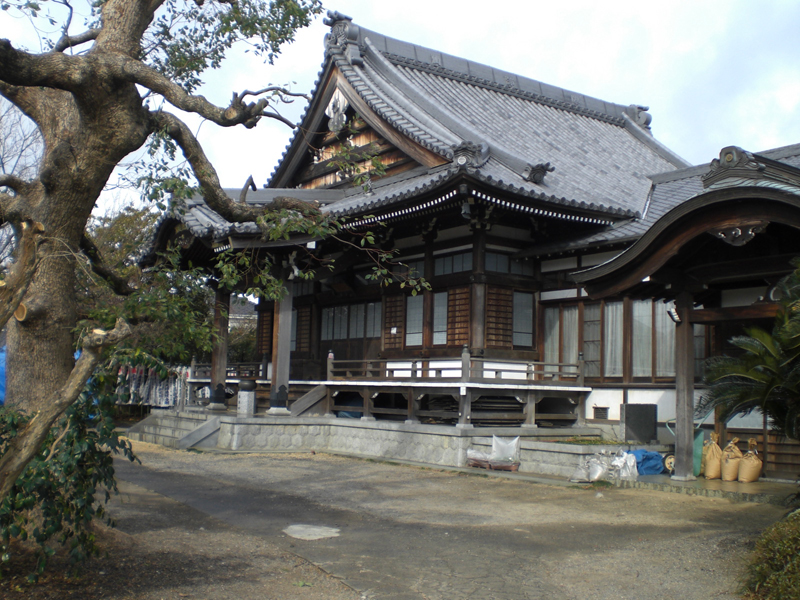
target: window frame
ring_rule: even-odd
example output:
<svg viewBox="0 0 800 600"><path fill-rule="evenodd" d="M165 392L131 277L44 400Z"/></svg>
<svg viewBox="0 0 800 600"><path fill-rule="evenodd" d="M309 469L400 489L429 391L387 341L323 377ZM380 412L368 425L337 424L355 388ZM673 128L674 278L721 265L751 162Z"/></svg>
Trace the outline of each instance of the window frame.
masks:
<svg viewBox="0 0 800 600"><path fill-rule="evenodd" d="M659 311L666 313L668 306L660 300L650 299L651 308L649 312L650 334L650 375L634 375L634 333L635 327L634 312L637 301L627 298L609 300L594 301L587 299L558 300L541 302L539 322L540 331L539 342L543 361L548 361L556 354L559 362L565 362L564 317L566 308L578 307L578 351L583 354L585 363L597 366L588 367L592 374L585 372L586 379L596 383L647 384L660 384L675 382L674 369L670 375L659 369L658 355L666 349L674 357L674 328L665 340L657 324L658 319L664 320ZM608 334L610 328L621 333L621 374L607 374ZM696 365L701 365L709 353L710 328L700 329L694 324ZM552 352L553 339L548 339L548 328L553 327L551 320L554 310L558 310L557 354ZM611 325L607 308L612 305L621 306L621 323ZM588 307L599 307L599 319L587 320ZM591 323L593 328L599 328L599 339L588 339L589 330L587 325ZM588 343L599 344L597 359L587 351ZM696 367L696 379L703 374Z"/></svg>

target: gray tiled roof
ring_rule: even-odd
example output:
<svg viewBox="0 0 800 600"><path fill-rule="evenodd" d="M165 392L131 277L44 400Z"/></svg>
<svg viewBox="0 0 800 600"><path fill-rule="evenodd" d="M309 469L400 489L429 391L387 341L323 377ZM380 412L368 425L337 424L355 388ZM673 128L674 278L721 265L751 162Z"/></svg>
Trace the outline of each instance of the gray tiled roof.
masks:
<svg viewBox="0 0 800 600"><path fill-rule="evenodd" d="M334 13L329 20L333 34L326 44L326 59L311 103L266 190L249 193L247 203L267 202L278 195L322 199L326 210L338 215L364 215L437 189L464 173L503 194L629 220L616 228L627 235L640 235L644 221L634 218L658 205L658 197L648 202L651 175L689 165L652 138L639 108L606 102L423 47L396 40L352 24L349 19ZM343 190L316 190L282 189L307 152L306 132L320 129L322 84L336 68L365 103L390 126L449 162L433 169L422 167L375 182L369 194L358 188ZM219 240L231 235L253 235L258 232L254 223L228 223L204 204L203 199L192 199L183 212L173 213L199 238ZM461 167L452 162L455 146L470 142L489 150L487 158ZM540 184L525 180L525 167L544 163L555 167Z"/></svg>
<svg viewBox="0 0 800 600"><path fill-rule="evenodd" d="M657 221L675 207L705 191L703 185L702 178L710 169L709 163L701 165L651 176L652 185L645 210L641 218L630 220L608 228L601 232L535 249L527 250L525 254L538 251L563 252L580 248L638 239ZM788 146L755 153L758 155L800 168L800 144Z"/></svg>
<svg viewBox="0 0 800 600"><path fill-rule="evenodd" d="M616 214L635 214L642 211L650 184L646 176L689 165L653 139L648 130L632 121L628 107L595 99L416 45L396 40L357 26L342 15L328 13L334 32L344 27L349 43L329 43L322 75L337 67L355 92L387 123L425 148L449 160L453 155L453 146L466 141L485 145L494 159L477 171L483 181L503 181L503 190L512 185L540 198L551 198L559 204L589 205ZM303 132L310 130L311 112L303 117L302 125L273 175L270 186L285 186L289 181L288 158L307 149ZM549 162L555 169L541 185L525 181L523 173L526 166Z"/></svg>
<svg viewBox="0 0 800 600"><path fill-rule="evenodd" d="M181 221L194 236L201 239L209 239L213 241L218 241L232 235L250 236L259 234L259 230L255 222L233 223L226 220L208 206L201 196L196 196L172 206L163 216L162 220L176 219ZM276 197L289 195L300 200L315 200L324 206L333 202L338 201L345 197L345 190L305 190L261 189L256 191L249 191L246 197L246 204L254 206L264 206L272 202ZM239 197L240 189L225 189L226 194L233 199Z"/></svg>

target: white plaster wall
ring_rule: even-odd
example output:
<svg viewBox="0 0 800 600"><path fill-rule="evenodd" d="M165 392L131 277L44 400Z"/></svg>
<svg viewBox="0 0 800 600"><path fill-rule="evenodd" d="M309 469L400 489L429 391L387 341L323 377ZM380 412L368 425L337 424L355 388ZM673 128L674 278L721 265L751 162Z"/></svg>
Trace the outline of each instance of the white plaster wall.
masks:
<svg viewBox="0 0 800 600"><path fill-rule="evenodd" d="M656 404L658 422L663 423L675 419L676 390L672 389L628 389L628 404ZM620 407L623 397L623 389L595 389L589 395L585 404L585 416L588 420L593 418L593 407L596 406L609 408L609 420L620 420ZM763 424L763 417L760 411L754 411L748 415L735 417L728 423L728 427L761 429ZM697 424L712 424L714 420L712 413L702 420L696 419ZM697 404L704 390L695 390L695 405Z"/></svg>
<svg viewBox="0 0 800 600"><path fill-rule="evenodd" d="M609 409L609 420L619 420L620 416L619 404L622 404L623 398L622 390L605 389L595 389L590 393L585 402L585 413L584 418L593 419L593 409L595 406L600 407L605 407Z"/></svg>
<svg viewBox="0 0 800 600"><path fill-rule="evenodd" d="M658 421L662 422L675 419L675 411L676 393L674 389L628 389L628 404L657 404ZM609 420L620 420L620 406L623 402L623 389L611 389L595 389L588 397L586 403L586 418L593 419L593 406L609 407ZM698 389L695 393L695 403L700 397L702 392Z"/></svg>
<svg viewBox="0 0 800 600"><path fill-rule="evenodd" d="M664 422L676 418L675 406L676 400L676 391L673 389L659 389L655 390L629 390L628 395L628 403L633 404L657 404L657 421Z"/></svg>

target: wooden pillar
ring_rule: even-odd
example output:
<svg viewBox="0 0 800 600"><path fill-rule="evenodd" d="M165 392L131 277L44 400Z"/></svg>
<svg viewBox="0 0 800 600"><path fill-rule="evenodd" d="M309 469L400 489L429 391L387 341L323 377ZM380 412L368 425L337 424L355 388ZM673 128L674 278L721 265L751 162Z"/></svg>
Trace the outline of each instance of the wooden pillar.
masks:
<svg viewBox="0 0 800 600"><path fill-rule="evenodd" d="M417 414L419 407L419 400L416 396L415 388L409 388L407 395L407 418L405 422L410 424L419 423L419 420Z"/></svg>
<svg viewBox="0 0 800 600"><path fill-rule="evenodd" d="M332 408L334 404L333 392L331 386L326 385L326 394L325 401L324 416L330 417L334 416ZM332 381L334 376L334 354L332 350L328 352L326 367L326 377L327 381Z"/></svg>
<svg viewBox="0 0 800 600"><path fill-rule="evenodd" d="M286 390L289 391L289 383L291 351L292 310L293 296L293 280L286 278L284 282L286 293L281 300L275 303L275 309L273 329L273 347L272 354L273 368L271 382L270 400L271 408L278 400L278 393L281 386L285 386Z"/></svg>
<svg viewBox="0 0 800 600"><path fill-rule="evenodd" d="M538 427L535 422L536 416L536 405L540 399L540 392L526 392L526 402L524 410L525 420L521 427L530 428L536 428Z"/></svg>
<svg viewBox="0 0 800 600"><path fill-rule="evenodd" d="M211 401L208 408L214 410L226 410L224 390L227 372L228 326L228 317L230 306L231 292L218 288L215 292L214 311L214 337L212 346L211 367Z"/></svg>
<svg viewBox="0 0 800 600"><path fill-rule="evenodd" d="M375 419L372 413L372 406L371 389L366 387L361 389L362 403L362 420L374 421Z"/></svg>
<svg viewBox="0 0 800 600"><path fill-rule="evenodd" d="M474 349L481 349L486 347L485 329L487 294L487 286L485 282L486 229L480 225L476 225L473 230L473 274L471 288L470 346Z"/></svg>
<svg viewBox="0 0 800 600"><path fill-rule="evenodd" d="M467 389L460 395L459 404L459 417L457 427L467 428L472 427L471 416L471 406L473 393L471 389Z"/></svg>
<svg viewBox="0 0 800 600"><path fill-rule="evenodd" d="M695 358L693 328L690 319L693 303L693 298L690 292L680 292L676 299L676 309L680 322L676 324L675 343L676 399L676 427L674 479L684 481L694 480L693 465L694 425L694 382Z"/></svg>
<svg viewBox="0 0 800 600"><path fill-rule="evenodd" d="M462 384L460 388L459 401L459 417L457 427L472 427L471 414L472 390L465 385L471 379L471 358L468 346L464 345L461 356L462 360L461 378Z"/></svg>
<svg viewBox="0 0 800 600"><path fill-rule="evenodd" d="M424 349L432 348L433 342L434 294L432 290L423 290L423 328L422 345ZM423 234L423 240L425 244L425 251L423 271L423 275L428 282L433 281L435 270L435 261L433 253L433 244L436 238L436 230Z"/></svg>

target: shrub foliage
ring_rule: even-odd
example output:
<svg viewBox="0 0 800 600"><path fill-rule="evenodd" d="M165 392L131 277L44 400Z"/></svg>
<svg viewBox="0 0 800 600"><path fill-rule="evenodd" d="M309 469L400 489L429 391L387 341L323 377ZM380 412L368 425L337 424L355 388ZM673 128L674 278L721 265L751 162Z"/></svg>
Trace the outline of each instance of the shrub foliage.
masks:
<svg viewBox="0 0 800 600"><path fill-rule="evenodd" d="M97 372L77 402L72 405L51 432L41 450L18 479L12 491L0 504L0 567L12 560L15 541L32 542L37 546L37 568L29 577L34 581L44 570L57 545L65 546L74 565L99 552L91 525L94 518L105 519L110 526L104 507L117 488L114 478L113 455L118 454L135 461L129 441L118 438L113 421L114 402L116 398L116 372ZM0 455L7 451L9 444L25 426L30 417L3 406L0 410Z"/></svg>
<svg viewBox="0 0 800 600"><path fill-rule="evenodd" d="M800 511L796 511L766 530L756 544L744 585L745 598L749 600L795 600L800 597Z"/></svg>

